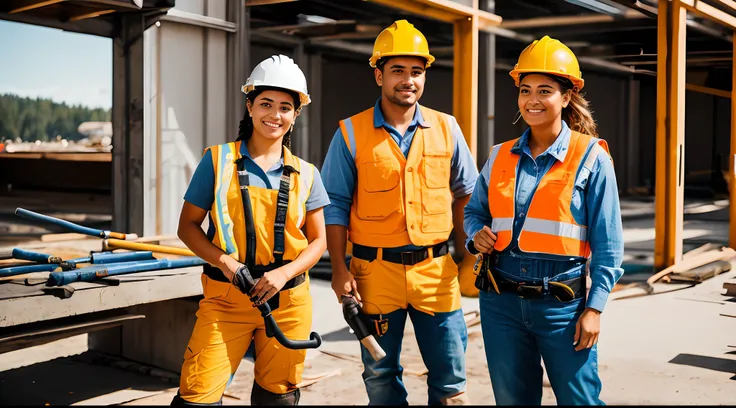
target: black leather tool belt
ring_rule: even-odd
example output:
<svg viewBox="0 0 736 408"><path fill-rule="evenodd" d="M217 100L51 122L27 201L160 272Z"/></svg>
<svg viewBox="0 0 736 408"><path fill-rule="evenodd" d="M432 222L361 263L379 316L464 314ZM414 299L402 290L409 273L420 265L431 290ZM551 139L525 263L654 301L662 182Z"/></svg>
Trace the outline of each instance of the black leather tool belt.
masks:
<svg viewBox="0 0 736 408"><path fill-rule="evenodd" d="M429 249L432 248L433 252L433 257L438 257L443 256L448 253L448 245L446 241L435 245L412 251L408 251L400 252L389 249L383 249L382 256L382 260L403 265L414 265L423 261L429 258ZM353 245L352 255L357 258L368 261L372 261L377 259L378 248L365 246L356 244Z"/></svg>
<svg viewBox="0 0 736 408"><path fill-rule="evenodd" d="M548 296L553 296L562 302L567 302L585 297L585 276L582 276L568 280L562 281L547 281L546 285L538 279L528 282L517 282L506 278L500 273L493 268L493 255L483 255L484 258L480 268L477 272L478 276L475 283L476 288L488 292L495 292L500 294L501 292L512 293L524 298L544 298Z"/></svg>

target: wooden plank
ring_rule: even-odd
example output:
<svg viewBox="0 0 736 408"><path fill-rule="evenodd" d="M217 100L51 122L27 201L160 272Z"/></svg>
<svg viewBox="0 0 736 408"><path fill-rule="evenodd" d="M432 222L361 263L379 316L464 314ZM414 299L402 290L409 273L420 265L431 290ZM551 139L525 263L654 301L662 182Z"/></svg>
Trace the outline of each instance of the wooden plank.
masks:
<svg viewBox="0 0 736 408"><path fill-rule="evenodd" d="M9 327L17 325L94 312L185 297L198 296L202 294L201 277L201 267L180 268L186 269L188 273L180 275L161 277L151 281L131 282L118 286L109 286L98 289L80 291L67 300L49 296L26 298L11 299L0 301L0 327Z"/></svg>
<svg viewBox="0 0 736 408"><path fill-rule="evenodd" d="M725 12L700 0L676 0L672 2L678 7L682 7L689 11L702 17L704 17L733 29L736 29L736 17ZM718 0L723 4L725 4L722 0Z"/></svg>

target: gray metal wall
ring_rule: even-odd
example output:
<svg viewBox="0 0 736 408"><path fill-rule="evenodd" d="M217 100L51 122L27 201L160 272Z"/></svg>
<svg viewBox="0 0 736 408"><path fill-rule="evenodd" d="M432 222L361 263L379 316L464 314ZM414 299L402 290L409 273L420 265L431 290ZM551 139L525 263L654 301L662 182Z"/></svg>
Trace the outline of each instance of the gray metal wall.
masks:
<svg viewBox="0 0 736 408"><path fill-rule="evenodd" d="M145 101L145 185L145 215L144 234L175 234L186 188L205 148L210 145L222 143L229 139L226 134L226 107L227 33L218 29L204 27L190 23L166 20L144 32ZM192 0L178 0L175 10L190 13L193 20L203 16L224 20L226 16L226 3L222 1ZM160 163L157 167L156 152L160 145Z"/></svg>

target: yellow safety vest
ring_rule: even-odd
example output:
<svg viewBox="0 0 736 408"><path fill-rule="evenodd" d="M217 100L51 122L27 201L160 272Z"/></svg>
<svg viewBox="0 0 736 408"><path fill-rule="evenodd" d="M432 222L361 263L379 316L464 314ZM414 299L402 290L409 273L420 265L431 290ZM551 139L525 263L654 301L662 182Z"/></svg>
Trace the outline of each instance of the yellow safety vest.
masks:
<svg viewBox="0 0 736 408"><path fill-rule="evenodd" d="M216 231L212 242L229 255L244 263L246 258L245 217L237 171L236 160L241 158L239 141L210 147L215 173L215 198L210 211ZM288 206L284 236L284 247L283 260L294 260L308 245L308 241L302 230L306 216L306 202L313 186L315 170L313 165L292 155L288 148L284 147L283 152L284 167L295 169L291 174ZM277 208L278 190L250 186L249 191L256 235L256 248L255 265L268 265L274 263L274 226Z"/></svg>

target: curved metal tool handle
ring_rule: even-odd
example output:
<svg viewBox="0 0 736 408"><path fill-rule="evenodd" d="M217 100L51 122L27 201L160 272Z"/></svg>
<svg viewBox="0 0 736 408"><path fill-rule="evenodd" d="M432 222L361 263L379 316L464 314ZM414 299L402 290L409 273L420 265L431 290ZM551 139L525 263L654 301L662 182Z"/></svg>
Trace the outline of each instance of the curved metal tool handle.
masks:
<svg viewBox="0 0 736 408"><path fill-rule="evenodd" d="M266 336L276 338L277 341L285 347L291 349L304 349L317 348L321 345L322 340L319 334L311 331L309 340L292 340L287 338L282 332L272 315L270 313L266 316L264 316L264 320L266 328Z"/></svg>

